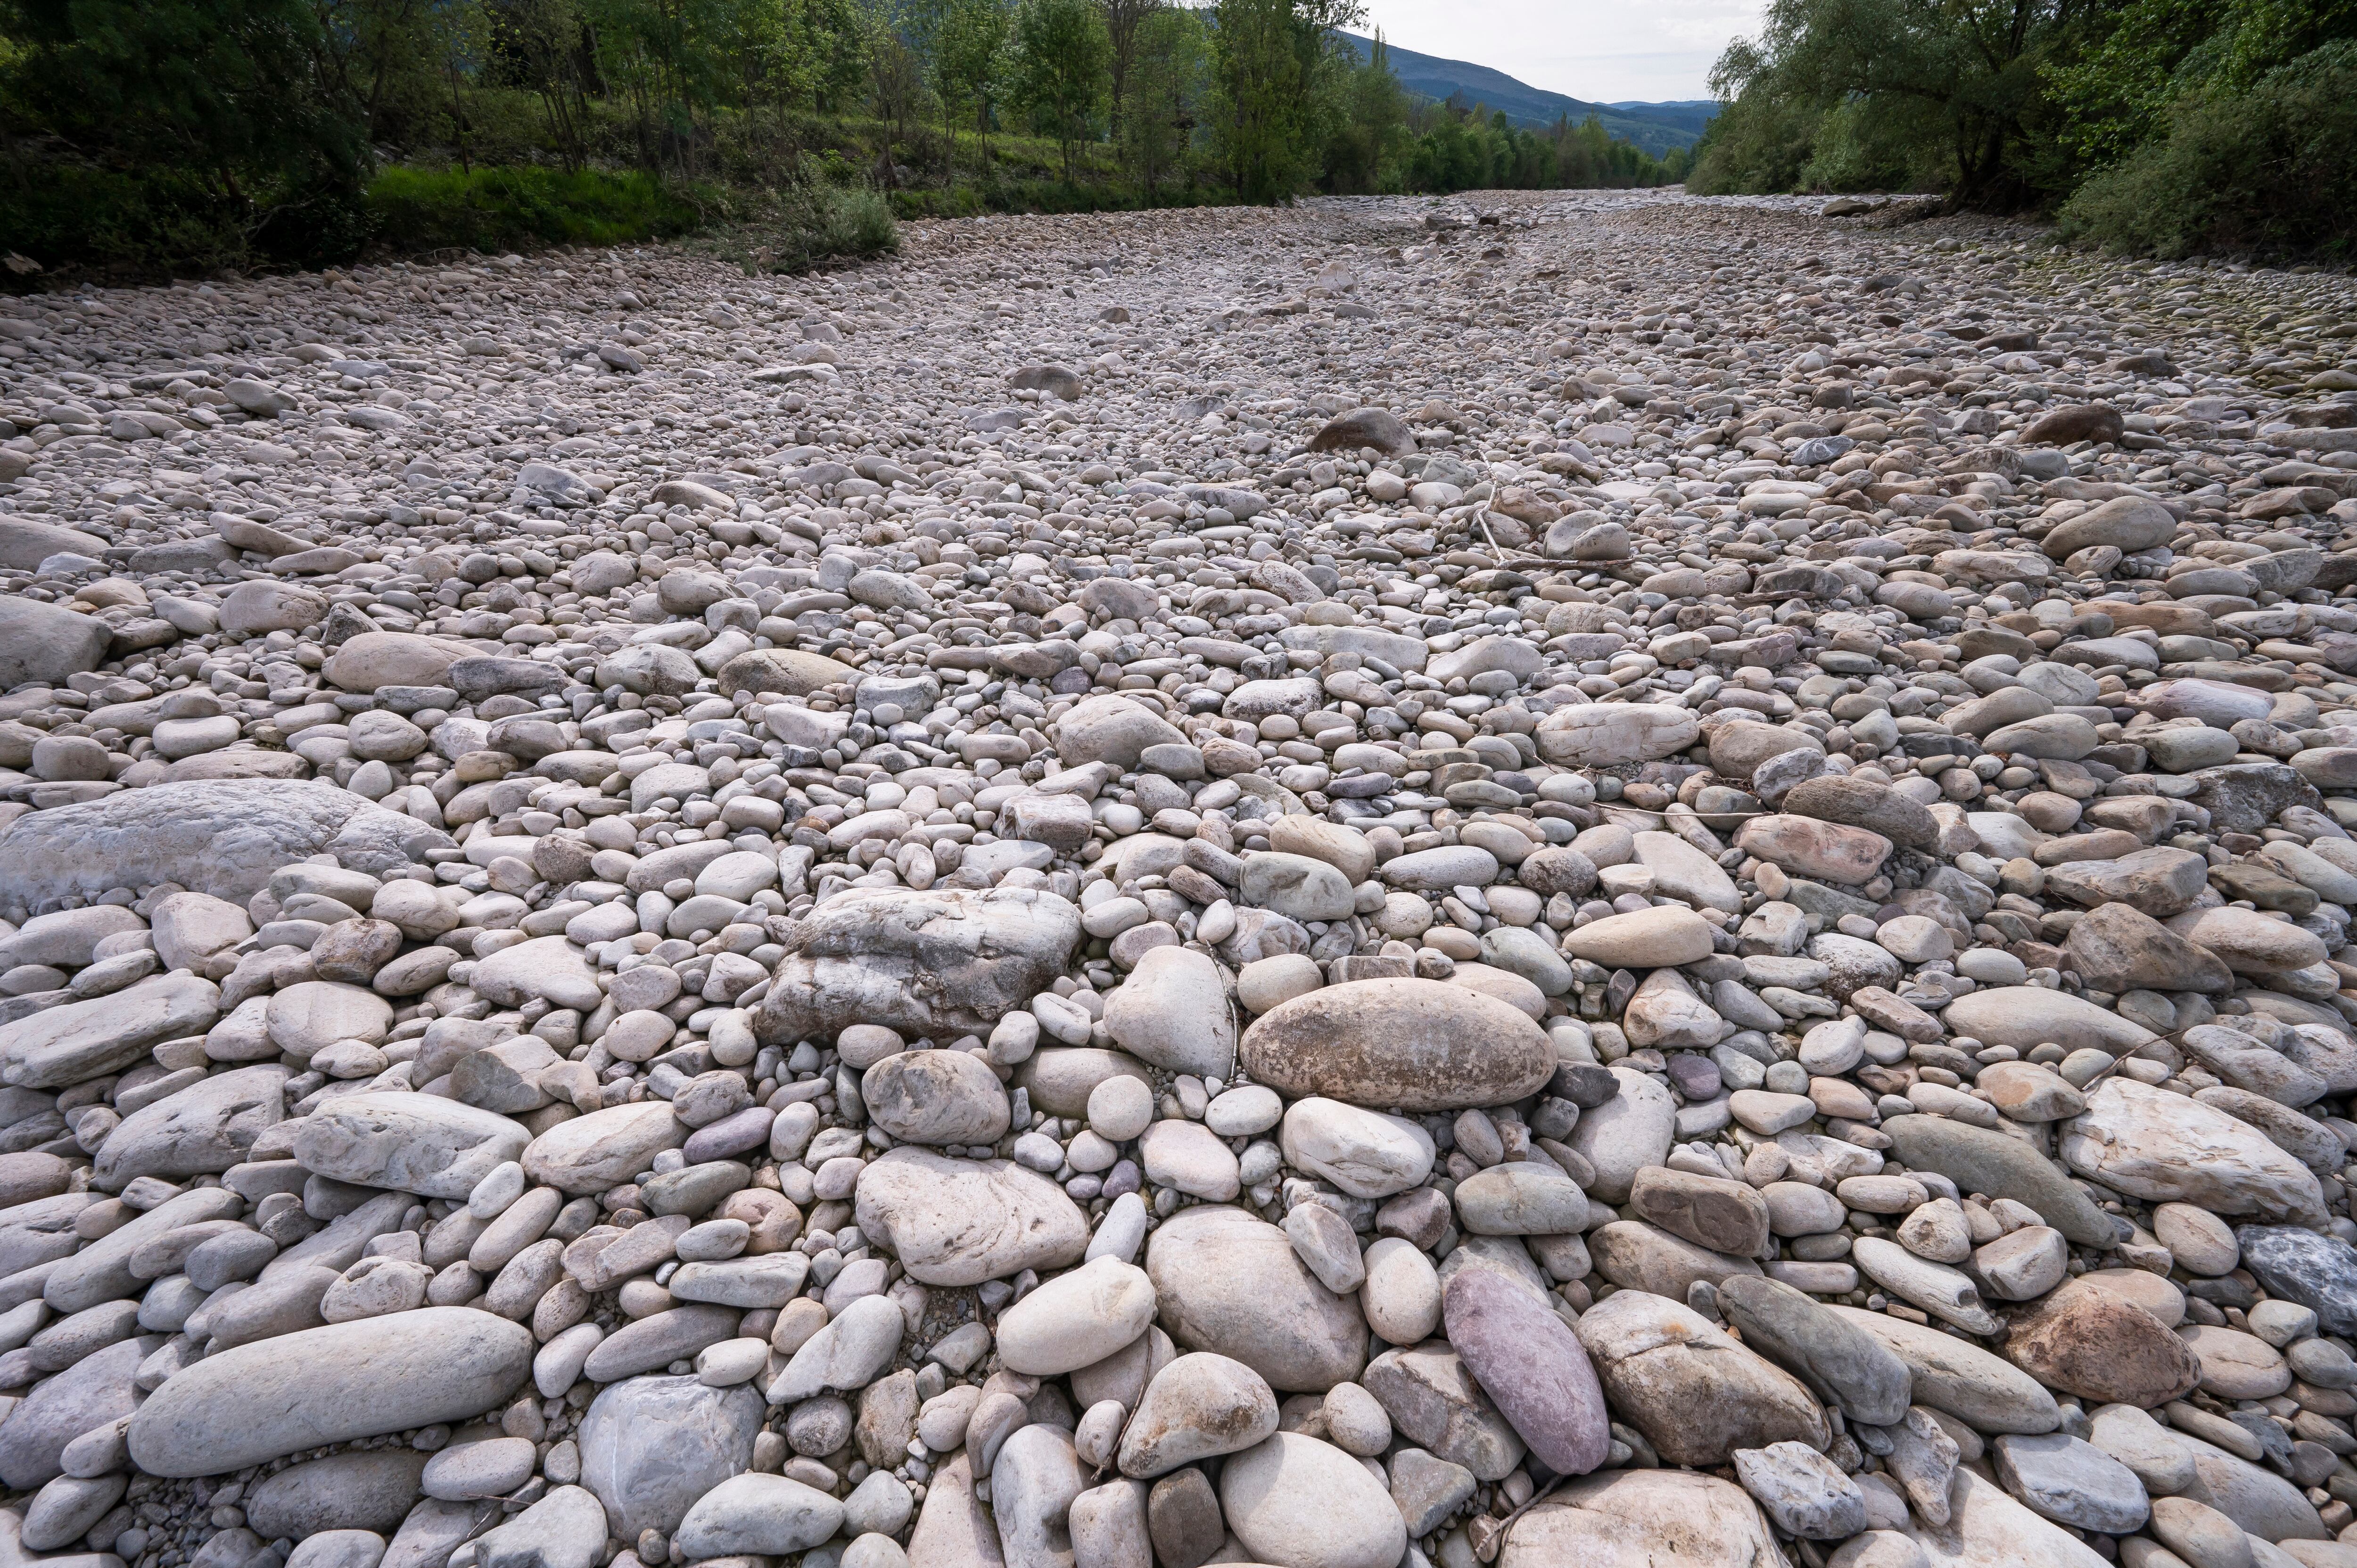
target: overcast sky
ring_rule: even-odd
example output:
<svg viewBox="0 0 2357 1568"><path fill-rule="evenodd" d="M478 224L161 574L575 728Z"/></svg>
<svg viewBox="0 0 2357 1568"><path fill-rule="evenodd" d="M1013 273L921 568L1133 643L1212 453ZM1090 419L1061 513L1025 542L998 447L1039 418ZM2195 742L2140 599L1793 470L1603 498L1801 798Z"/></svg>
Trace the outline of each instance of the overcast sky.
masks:
<svg viewBox="0 0 2357 1568"><path fill-rule="evenodd" d="M1389 41L1419 52L1491 66L1534 86L1593 102L1684 100L1707 97L1707 71L1728 39L1753 30L1761 7L1757 0L1368 0L1364 31L1381 27Z"/></svg>

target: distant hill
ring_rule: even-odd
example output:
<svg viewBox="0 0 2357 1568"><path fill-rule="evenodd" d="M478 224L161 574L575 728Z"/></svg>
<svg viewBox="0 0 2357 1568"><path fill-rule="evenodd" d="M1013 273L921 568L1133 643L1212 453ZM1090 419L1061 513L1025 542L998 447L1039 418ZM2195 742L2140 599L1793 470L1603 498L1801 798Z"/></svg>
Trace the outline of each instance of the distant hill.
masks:
<svg viewBox="0 0 2357 1568"><path fill-rule="evenodd" d="M1596 103L1536 88L1496 70L1469 62L1437 58L1389 44L1388 53L1393 71L1410 91L1441 102L1457 95L1491 110L1503 112L1511 121L1534 129L1549 126L1565 114L1577 123L1594 113L1609 133L1656 156L1695 144L1717 105L1708 100L1663 103ZM1340 34L1362 61L1368 57L1372 40L1346 31Z"/></svg>
<svg viewBox="0 0 2357 1568"><path fill-rule="evenodd" d="M1652 102L1616 102L1606 106L1638 118L1688 127L1697 138L1722 106L1717 101L1706 99Z"/></svg>

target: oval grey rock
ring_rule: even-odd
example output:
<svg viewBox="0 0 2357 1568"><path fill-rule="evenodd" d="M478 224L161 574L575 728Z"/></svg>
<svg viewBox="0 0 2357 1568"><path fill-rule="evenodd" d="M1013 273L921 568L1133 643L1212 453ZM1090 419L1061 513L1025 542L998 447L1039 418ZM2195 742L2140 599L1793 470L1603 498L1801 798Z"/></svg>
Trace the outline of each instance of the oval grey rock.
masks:
<svg viewBox="0 0 2357 1568"><path fill-rule="evenodd" d="M529 1376L535 1344L528 1329L490 1314L462 1307L431 1307L306 1330L232 1348L183 1369L152 1394L132 1421L128 1443L134 1462L150 1475L176 1477L220 1474L308 1448L479 1415L511 1396Z"/></svg>
<svg viewBox="0 0 2357 1568"><path fill-rule="evenodd" d="M493 1168L522 1155L531 1139L523 1127L504 1115L428 1094L392 1092L353 1095L333 1101L302 1121L294 1138L294 1154L307 1171L353 1185L391 1188L444 1199L464 1199Z"/></svg>
<svg viewBox="0 0 2357 1568"><path fill-rule="evenodd" d="M695 1500L731 1476L748 1470L766 1409L753 1383L716 1389L692 1376L637 1377L609 1385L592 1402L578 1429L583 1483L602 1501L617 1532L630 1540L648 1528L672 1532ZM662 1433L662 1442L643 1441L648 1432Z"/></svg>

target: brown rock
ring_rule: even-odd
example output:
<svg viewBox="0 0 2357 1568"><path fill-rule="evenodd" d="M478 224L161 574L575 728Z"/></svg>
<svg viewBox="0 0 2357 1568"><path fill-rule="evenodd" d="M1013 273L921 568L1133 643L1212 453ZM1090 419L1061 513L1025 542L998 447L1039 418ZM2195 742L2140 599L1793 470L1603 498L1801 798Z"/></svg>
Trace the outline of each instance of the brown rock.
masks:
<svg viewBox="0 0 2357 1568"><path fill-rule="evenodd" d="M2021 433L2021 446L2066 446L2083 441L2117 443L2125 434L2125 420L2119 412L2103 404L2082 404L2053 409L2041 415Z"/></svg>
<svg viewBox="0 0 2357 1568"><path fill-rule="evenodd" d="M1687 1240L1717 1252L1745 1256L1757 1255L1769 1239L1769 1210L1763 1197L1748 1184L1656 1165L1639 1170L1632 1186L1629 1204L1636 1215Z"/></svg>
<svg viewBox="0 0 2357 1568"><path fill-rule="evenodd" d="M1422 979L1381 979L1329 986L1282 1004L1255 1020L1241 1039L1240 1057L1254 1080L1293 1097L1320 1095L1363 1106L1420 1112L1505 1104L1534 1092L1552 1076L1555 1063L1554 1045L1527 1015L1503 1002L1459 985Z"/></svg>
<svg viewBox="0 0 2357 1568"><path fill-rule="evenodd" d="M2191 1348L2150 1313L2111 1292L2072 1279L2028 1312L2015 1317L2003 1350L2007 1359L2047 1386L2093 1401L2151 1408L2186 1395L2200 1380L2201 1363Z"/></svg>
<svg viewBox="0 0 2357 1568"><path fill-rule="evenodd" d="M2116 993L2140 989L2222 993L2233 990L2233 975L2216 956L2125 903L2106 903L2089 911L2074 924L2063 947L2067 962L2090 988Z"/></svg>
<svg viewBox="0 0 2357 1568"><path fill-rule="evenodd" d="M1890 840L1870 830L1792 814L1758 816L1746 822L1736 836L1736 846L1790 873L1846 886L1861 885L1875 875L1894 847Z"/></svg>
<svg viewBox="0 0 2357 1568"><path fill-rule="evenodd" d="M1923 849L1937 843L1940 827L1927 807L1889 787L1849 776L1826 776L1803 781L1787 793L1781 804L1786 813L1867 829L1906 847Z"/></svg>

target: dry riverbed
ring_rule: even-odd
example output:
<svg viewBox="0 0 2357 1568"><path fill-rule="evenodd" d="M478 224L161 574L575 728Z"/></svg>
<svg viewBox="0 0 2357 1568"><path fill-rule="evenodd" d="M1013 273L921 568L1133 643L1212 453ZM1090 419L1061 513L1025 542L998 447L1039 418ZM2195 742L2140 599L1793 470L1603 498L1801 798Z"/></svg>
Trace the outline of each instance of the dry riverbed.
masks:
<svg viewBox="0 0 2357 1568"><path fill-rule="evenodd" d="M911 225L899 258L825 276L751 279L676 249L554 254L0 302L0 1557L80 1568L1130 1568L1723 1563L1727 1568L2357 1568L2357 1232L2349 1207L2357 1058L2357 317L2343 277L2094 260L2003 225L1652 193L1548 193Z"/></svg>

